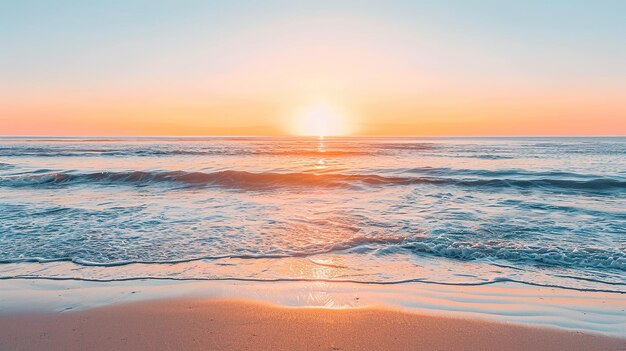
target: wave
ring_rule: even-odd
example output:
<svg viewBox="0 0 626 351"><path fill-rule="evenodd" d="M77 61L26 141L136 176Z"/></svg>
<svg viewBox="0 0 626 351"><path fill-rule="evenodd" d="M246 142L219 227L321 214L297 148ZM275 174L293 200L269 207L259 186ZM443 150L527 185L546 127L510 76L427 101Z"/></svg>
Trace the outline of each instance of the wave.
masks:
<svg viewBox="0 0 626 351"><path fill-rule="evenodd" d="M372 185L399 184L411 182L410 179L399 177L385 177L377 175L324 174L302 173L255 173L244 171L236 171L229 170L208 173L202 172L168 171L144 171L84 173L80 174L57 172L40 174L9 176L0 177L0 186L18 187L23 186L52 185L63 185L93 183L145 184L166 182L175 183L191 186L217 186L238 189L265 189L281 187L353 187L359 184Z"/></svg>
<svg viewBox="0 0 626 351"><path fill-rule="evenodd" d="M161 260L143 259L130 259L122 261L112 261L98 262L82 257L70 257L48 258L39 257L2 259L0 264L23 264L32 263L43 264L59 262L65 262L84 267L111 267L141 265L155 266L214 261L218 266L223 259L262 260L273 259L302 258L316 265L337 268L347 268L334 261L325 261L325 254L351 254L355 252L353 248L364 247L375 256L386 255L392 248L394 253L404 255L431 255L454 260L469 261L514 269L521 272L541 270L547 266L557 267L556 276L574 280L588 281L618 288L626 286L626 282L620 278L610 279L591 278L565 274L569 272L587 271L591 269L601 269L610 275L618 277L626 270L626 257L617 249L611 252L596 249L566 250L555 247L549 248L519 245L505 242L498 242L472 244L456 242L442 237L413 239L403 235L357 235L342 242L309 250L285 252L280 254L265 253L253 254L232 254ZM412 282L421 282L439 284L447 283L432 281L427 278L396 280L402 276L387 275L382 279L365 278L365 274L362 280L348 280L352 282L375 284L390 284ZM527 279L523 281L510 278L522 279L520 275L514 274L490 280L491 282L502 281L514 281L543 286L542 280ZM579 289L581 284L569 283L565 285L558 283L553 287L572 288L577 290L621 292L613 289L596 289L595 285L587 289ZM453 285L477 285L484 284L486 277L480 277L477 282L463 283L449 283ZM216 276L214 280L244 280L253 278L244 276L240 278ZM163 276L143 276L128 279L161 279ZM196 278L192 276L179 278L183 280L201 280L205 277ZM3 279L26 278L23 274ZM45 270L35 269L35 274ZM328 281L344 281L333 278ZM31 277L42 278L44 274ZM93 280L102 280L101 276ZM406 256L407 261L413 259Z"/></svg>
<svg viewBox="0 0 626 351"><path fill-rule="evenodd" d="M416 167L414 168L408 168L400 169L404 172L408 173L425 174L443 176L469 176L480 177L503 178L561 178L584 179L597 179L602 177L597 175L581 173L576 173L561 171L530 171L522 169L500 169L496 170L478 169L458 169L446 167Z"/></svg>
<svg viewBox="0 0 626 351"><path fill-rule="evenodd" d="M214 172L156 171L99 172L92 173L46 172L35 171L25 175L0 176L0 186L9 187L20 187L54 185L93 184L125 184L146 185L160 183L181 184L185 186L212 186L248 190L293 187L346 188L371 187L393 185L428 185L457 186L479 188L512 188L535 189L552 189L602 192L626 191L626 181L613 178L593 178L579 179L549 178L547 173L537 173L546 177L530 179L519 179L514 177L500 178L475 179L440 177L383 176L376 174L300 173L277 173L269 172L257 173L244 171L227 170ZM484 175L507 175L507 173L495 171Z"/></svg>
<svg viewBox="0 0 626 351"><path fill-rule="evenodd" d="M452 156L450 157L469 158L474 158L492 160L512 159L514 158L513 156L501 155L479 154L481 155L477 155L457 156Z"/></svg>
<svg viewBox="0 0 626 351"><path fill-rule="evenodd" d="M407 238L407 236L401 235L356 235L344 241L325 246L302 251L286 251L282 253L274 254L262 253L264 254L231 254L195 257L177 259L159 260L147 260L133 259L117 261L93 261L80 257L51 257L53 258L38 257L0 258L0 264L25 263L71 262L78 265L87 266L100 266L105 267L122 266L136 264L172 264L192 262L204 260L237 259L271 259L301 257L308 257L336 252L373 244L380 244L384 245L399 244L403 243Z"/></svg>
<svg viewBox="0 0 626 351"><path fill-rule="evenodd" d="M231 253L220 255L208 255L165 259L131 258L124 260L95 260L86 256L44 257L7 257L0 259L0 264L68 262L83 266L110 267L143 264L167 265L200 261L211 261L225 259L251 259L311 258L321 255L341 252L351 254L357 248L365 248L377 256L389 253L419 255L425 254L443 258L464 261L479 261L499 266L518 270L525 266L546 267L546 266L587 270L598 269L609 272L626 271L626 254L618 247L610 251L594 248L580 248L568 249L555 247L520 244L504 241L491 241L487 243L478 242L474 243L456 241L440 237L427 237L411 238L405 235L358 235L343 241L319 247L314 247L296 251L288 250L276 253L264 252L256 254L241 254ZM323 266L323 261L313 261ZM626 286L626 282L617 284Z"/></svg>
<svg viewBox="0 0 626 351"><path fill-rule="evenodd" d="M503 260L507 262L515 262L540 266L554 266L565 267L610 269L622 271L626 271L626 255L622 253L587 248L585 249L565 250L553 247L532 247L511 243L492 243L488 245L481 243L465 243L439 239L435 241L425 242L415 242L403 245L402 247L414 253L424 253L442 257L468 261L473 260Z"/></svg>
<svg viewBox="0 0 626 351"><path fill-rule="evenodd" d="M336 157L363 156L382 153L380 151L376 152L369 150L345 150L299 149L278 149L272 148L262 149L240 148L226 147L175 149L141 149L125 148L121 149L109 148L69 148L39 147L22 147L18 148L8 147L0 147L0 157L155 157L178 156L284 156L311 157Z"/></svg>
<svg viewBox="0 0 626 351"><path fill-rule="evenodd" d="M369 146L378 149L398 150L403 151L428 151L437 149L441 147L441 146L435 143L410 143L381 143L369 144Z"/></svg>

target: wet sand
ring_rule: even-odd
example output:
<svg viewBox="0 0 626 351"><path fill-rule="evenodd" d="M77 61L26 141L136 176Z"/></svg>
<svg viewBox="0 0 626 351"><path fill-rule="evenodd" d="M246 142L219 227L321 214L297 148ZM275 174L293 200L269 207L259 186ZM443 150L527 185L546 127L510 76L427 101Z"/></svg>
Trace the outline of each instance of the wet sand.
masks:
<svg viewBox="0 0 626 351"><path fill-rule="evenodd" d="M597 350L626 350L626 340L572 331L531 327L496 322L425 315L383 308L362 308L340 309L278 307L246 300L192 299L172 299L166 300L120 304L74 312L35 314L17 314L0 316L0 350Z"/></svg>

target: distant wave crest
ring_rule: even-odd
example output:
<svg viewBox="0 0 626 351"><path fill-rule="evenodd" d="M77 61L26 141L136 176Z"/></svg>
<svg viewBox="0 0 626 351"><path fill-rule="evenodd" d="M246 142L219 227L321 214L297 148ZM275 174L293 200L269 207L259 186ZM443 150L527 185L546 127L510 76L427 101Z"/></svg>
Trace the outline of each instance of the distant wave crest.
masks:
<svg viewBox="0 0 626 351"><path fill-rule="evenodd" d="M29 174L12 175L0 177L0 186L12 187L101 183L111 183L145 185L156 183L166 183L181 184L185 186L214 186L237 189L249 190L288 187L347 188L384 186L391 185L419 185L417 184L487 188L557 189L601 192L626 191L626 181L612 178L596 178L574 179L552 178L545 174L539 174L546 176L535 178L461 178L441 177L436 174L427 177L385 176L374 174L348 174L328 173L320 174L300 172L296 173L277 173L269 172L257 173L245 171L228 170L213 172L157 171L98 172L90 173L55 172L42 172L36 171ZM506 172L492 175L507 175Z"/></svg>
<svg viewBox="0 0 626 351"><path fill-rule="evenodd" d="M112 157L156 157L199 156L284 156L307 157L336 157L359 156L370 155L374 153L380 154L382 151L362 150L321 150L313 148L307 149L279 149L265 148L255 149L233 148L218 147L212 148L164 149L152 149L136 148L132 149L112 148L74 148L26 147L17 148L0 146L0 157Z"/></svg>

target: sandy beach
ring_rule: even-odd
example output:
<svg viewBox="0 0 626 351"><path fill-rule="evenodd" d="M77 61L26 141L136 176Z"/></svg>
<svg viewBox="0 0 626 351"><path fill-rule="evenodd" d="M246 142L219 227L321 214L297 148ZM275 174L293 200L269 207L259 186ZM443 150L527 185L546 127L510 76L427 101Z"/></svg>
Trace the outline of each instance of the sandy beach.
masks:
<svg viewBox="0 0 626 351"><path fill-rule="evenodd" d="M279 307L247 300L195 299L175 299L114 305L81 311L61 313L7 315L0 317L0 349L5 350L362 350L589 350L621 350L626 348L626 340L579 332L529 327L503 323L425 315L381 308L332 309Z"/></svg>

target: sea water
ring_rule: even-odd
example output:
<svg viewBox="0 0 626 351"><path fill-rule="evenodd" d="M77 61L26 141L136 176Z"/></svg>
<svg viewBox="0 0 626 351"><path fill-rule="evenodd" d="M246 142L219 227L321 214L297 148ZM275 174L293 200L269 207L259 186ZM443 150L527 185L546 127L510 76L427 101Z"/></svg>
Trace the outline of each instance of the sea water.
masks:
<svg viewBox="0 0 626 351"><path fill-rule="evenodd" d="M215 137L173 138L0 138L0 278L37 278L106 281L144 279L287 281L344 281L375 284L418 282L453 285L481 285L504 281L589 291L626 292L626 138L229 138Z"/></svg>

